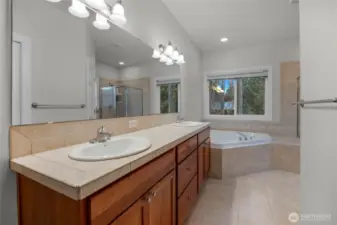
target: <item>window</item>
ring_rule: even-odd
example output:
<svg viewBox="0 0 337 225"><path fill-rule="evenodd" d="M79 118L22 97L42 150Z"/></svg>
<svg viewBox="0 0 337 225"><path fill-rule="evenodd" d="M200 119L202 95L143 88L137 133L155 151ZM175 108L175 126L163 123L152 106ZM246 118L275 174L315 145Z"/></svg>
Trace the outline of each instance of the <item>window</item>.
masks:
<svg viewBox="0 0 337 225"><path fill-rule="evenodd" d="M157 88L156 101L157 101L156 112L159 113L163 114L168 113L176 113L180 112L180 78L178 77L165 77L167 78L162 78L155 81L156 83Z"/></svg>
<svg viewBox="0 0 337 225"><path fill-rule="evenodd" d="M177 83L175 84L164 84L160 85L160 113L177 113L178 111L178 85Z"/></svg>
<svg viewBox="0 0 337 225"><path fill-rule="evenodd" d="M265 69L256 70L233 73L226 75L212 75L207 77L207 88L208 100L206 116L212 117L213 116L218 116L237 117L243 119L246 115L246 118L256 119L260 117L261 119L266 118L269 110L267 98L268 86L268 80L269 70Z"/></svg>

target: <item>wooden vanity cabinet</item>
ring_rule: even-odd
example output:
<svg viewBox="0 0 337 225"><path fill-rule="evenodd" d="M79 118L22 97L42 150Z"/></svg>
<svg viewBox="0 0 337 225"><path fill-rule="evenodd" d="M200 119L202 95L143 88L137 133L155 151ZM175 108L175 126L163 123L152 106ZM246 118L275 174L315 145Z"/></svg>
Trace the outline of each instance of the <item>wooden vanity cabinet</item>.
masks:
<svg viewBox="0 0 337 225"><path fill-rule="evenodd" d="M22 175L18 175L18 201L19 225L183 225L190 215L197 198L201 186L206 180L209 168L209 129L207 129L175 147L171 150L109 185L86 198L79 201L74 200Z"/></svg>
<svg viewBox="0 0 337 225"><path fill-rule="evenodd" d="M135 203L128 209L110 225L174 225L175 223L176 205L175 198L175 171L169 174L139 200Z"/></svg>

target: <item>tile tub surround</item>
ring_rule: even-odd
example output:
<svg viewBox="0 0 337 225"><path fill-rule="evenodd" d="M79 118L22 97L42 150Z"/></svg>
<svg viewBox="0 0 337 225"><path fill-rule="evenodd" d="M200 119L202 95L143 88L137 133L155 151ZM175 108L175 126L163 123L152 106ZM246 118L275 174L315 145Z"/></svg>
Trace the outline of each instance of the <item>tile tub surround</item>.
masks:
<svg viewBox="0 0 337 225"><path fill-rule="evenodd" d="M193 127L178 127L171 125L164 125L138 131L132 133L124 134L124 136L143 137L148 138L152 145L150 149L136 155L124 158L112 160L96 162L83 162L71 160L68 156L69 152L77 146L72 146L17 158L11 160L11 169L54 190L67 196L75 200L83 199L134 170L138 168L159 156L168 151L180 143L190 138L208 127L209 123L203 123L203 126Z"/></svg>
<svg viewBox="0 0 337 225"><path fill-rule="evenodd" d="M282 170L295 173L300 173L300 150L299 139L280 137L272 137L273 141L271 144L248 147L219 150L221 149L211 149L211 163L210 176L217 179L222 179L240 176L253 173L269 170Z"/></svg>
<svg viewBox="0 0 337 225"><path fill-rule="evenodd" d="M10 157L11 159L47 151L50 150L69 146L87 142L97 136L97 129L104 124L108 132L112 132L115 135L123 134L153 127L173 123L177 118L177 114L159 114L148 116L119 118L99 120L76 121L46 124L38 124L18 126L14 126L10 128ZM139 125L135 128L129 128L129 120L137 120Z"/></svg>

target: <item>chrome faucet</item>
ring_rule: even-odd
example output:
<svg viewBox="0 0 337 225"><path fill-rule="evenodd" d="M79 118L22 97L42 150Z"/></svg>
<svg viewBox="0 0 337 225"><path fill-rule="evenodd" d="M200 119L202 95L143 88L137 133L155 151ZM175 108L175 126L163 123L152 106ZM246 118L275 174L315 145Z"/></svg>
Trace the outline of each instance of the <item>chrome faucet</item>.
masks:
<svg viewBox="0 0 337 225"><path fill-rule="evenodd" d="M111 139L112 135L111 133L104 131L106 130L104 126L101 126L97 131L97 137L94 139L90 141L90 143L103 142L105 142Z"/></svg>
<svg viewBox="0 0 337 225"><path fill-rule="evenodd" d="M179 123L183 121L185 119L179 114L177 117L177 123Z"/></svg>

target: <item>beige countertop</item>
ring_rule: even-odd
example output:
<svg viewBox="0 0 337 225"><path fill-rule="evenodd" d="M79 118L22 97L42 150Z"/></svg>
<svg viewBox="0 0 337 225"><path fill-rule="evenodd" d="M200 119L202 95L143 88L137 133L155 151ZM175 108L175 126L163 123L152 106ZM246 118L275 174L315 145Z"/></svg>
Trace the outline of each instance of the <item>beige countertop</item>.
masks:
<svg viewBox="0 0 337 225"><path fill-rule="evenodd" d="M203 123L203 125L196 127L178 127L171 125L164 125L119 136L130 136L147 138L152 144L151 148L143 152L136 155L124 158L104 161L90 162L84 162L72 160L67 155L75 148L86 144L77 145L36 154L18 158L11 160L11 169L16 172L36 181L48 187L73 199L78 200L84 199L97 191L129 173L169 150L180 143L186 140L208 127L210 123Z"/></svg>

